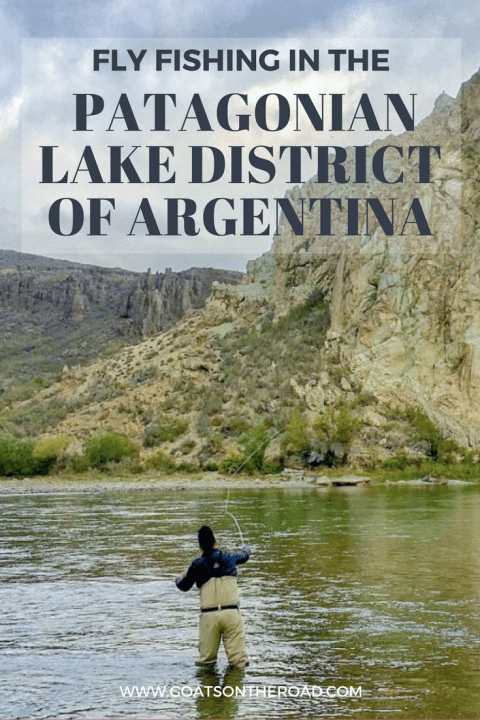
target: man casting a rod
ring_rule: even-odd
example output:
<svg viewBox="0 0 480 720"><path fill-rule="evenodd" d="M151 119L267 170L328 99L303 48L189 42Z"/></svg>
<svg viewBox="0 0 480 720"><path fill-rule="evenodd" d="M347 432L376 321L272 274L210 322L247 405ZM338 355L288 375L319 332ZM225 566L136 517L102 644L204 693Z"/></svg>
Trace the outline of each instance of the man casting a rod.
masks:
<svg viewBox="0 0 480 720"><path fill-rule="evenodd" d="M209 526L202 526L198 532L198 542L203 554L194 560L188 569L176 579L176 586L183 591L188 591L195 582L200 591L199 659L195 662L200 665L211 665L216 662L219 645L222 638L229 664L242 669L249 663L245 647L245 639L243 619L240 613L237 583L237 565L247 562L251 554L248 546L244 544L242 550L236 552L220 550L213 532Z"/></svg>

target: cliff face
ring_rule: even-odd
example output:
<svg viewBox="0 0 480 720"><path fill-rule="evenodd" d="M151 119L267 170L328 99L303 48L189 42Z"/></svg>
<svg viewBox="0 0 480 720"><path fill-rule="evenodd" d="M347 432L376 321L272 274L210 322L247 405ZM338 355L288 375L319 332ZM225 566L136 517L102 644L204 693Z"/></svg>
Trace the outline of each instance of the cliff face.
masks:
<svg viewBox="0 0 480 720"><path fill-rule="evenodd" d="M208 269L193 269L178 274L167 270L165 274L138 273L78 264L14 252L0 250L0 332L3 360L0 370L4 376L14 373L11 356L14 350L37 351L35 374L65 363L79 363L98 355L109 340L120 339L136 341L168 327L180 319L188 309L202 307L214 281L239 282L242 273ZM44 354L50 361L45 366L42 360Z"/></svg>
<svg viewBox="0 0 480 720"><path fill-rule="evenodd" d="M61 381L41 391L27 408L20 402L4 415L9 423L24 423L26 409L33 414L38 402L42 408L42 431L75 437L79 443L102 429L120 431L144 444L144 454L149 453L150 432L158 426L182 422L188 428L175 445L165 441L168 453L197 463L213 457L216 462L235 445L244 428L267 422L275 433L278 454L286 427L302 429L315 456L323 455L325 442L349 447L349 460L368 466L405 453L412 459L434 456L428 432L413 426L411 405L421 409L443 433L465 445L480 448L480 190L480 73L464 85L455 100L442 94L431 113L414 131L377 141L365 150L368 169L375 154L385 152L384 181L369 171L364 182L318 183L316 177L288 193L293 204L304 210L304 233L296 235L285 221L269 252L250 264L242 284L230 285L212 282L223 278L207 270L125 277L110 271L108 283L116 289L107 326L151 337L108 358L81 368L77 341ZM61 285L49 284L39 271L2 270L4 316L9 317L10 308L22 310L33 324L37 307L48 304L66 323L55 322L63 348L66 327L86 327L89 341L106 333L93 308L109 307L98 270L60 267L53 272L64 273ZM312 198L332 198L331 234L320 233L319 201L309 210ZM440 147L440 158L430 149L430 182L419 182L418 146ZM411 212L415 197L432 234L422 236ZM346 177L356 178L355 155L349 147L345 164ZM63 420L52 422L44 408L63 407ZM211 288L204 309L188 313L173 325L177 312L199 307ZM358 216L349 222L348 209L358 200ZM366 199L379 199L381 206L369 205Z"/></svg>
<svg viewBox="0 0 480 720"><path fill-rule="evenodd" d="M305 217L304 235L295 235L285 219L281 234L275 238L271 251L249 265L247 284L235 289L217 288L210 302L226 308L238 306L239 293L278 316L317 286L328 301L331 323L326 343L344 364L349 364L358 380L381 401L419 404L446 433L466 444L480 444L480 281L479 223L480 217L480 72L463 85L456 100L445 95L439 96L432 113L411 132L374 142L367 150L367 159L384 146L402 147L403 158L398 150L386 150L385 175L389 183L380 182L370 171L364 184L355 183L354 149L347 148L346 174L353 182L319 184L316 177L287 194L300 211L302 197ZM318 201L312 211L308 210L310 198L329 197L341 200L342 212L334 202L330 237L319 235ZM441 159L431 150L430 183L419 183L418 149L408 154L411 146L440 146ZM368 221L365 198L379 198L390 220L394 209L394 235L386 234L370 207ZM410 213L412 199L418 198L432 233L428 237L420 235ZM349 234L347 206L351 198L358 198L358 234ZM403 171L403 183L394 183Z"/></svg>
<svg viewBox="0 0 480 720"><path fill-rule="evenodd" d="M24 311L36 315L39 322L47 324L53 320L80 320L101 307L107 315L115 315L119 302L137 279L137 274L119 271L105 271L100 268L83 268L46 266L40 269L30 265L25 268L21 267L5 267L0 270L0 303L3 315L7 312L13 319L15 312Z"/></svg>
<svg viewBox="0 0 480 720"><path fill-rule="evenodd" d="M204 268L193 268L188 270L175 273L168 268L164 274L157 273L153 275L149 272L138 280L135 286L122 299L119 305L119 315L124 318L129 318L136 328L140 329L142 336L147 337L165 330L178 320L188 309L199 309L204 305L214 282L233 284L239 283L242 277L242 273Z"/></svg>

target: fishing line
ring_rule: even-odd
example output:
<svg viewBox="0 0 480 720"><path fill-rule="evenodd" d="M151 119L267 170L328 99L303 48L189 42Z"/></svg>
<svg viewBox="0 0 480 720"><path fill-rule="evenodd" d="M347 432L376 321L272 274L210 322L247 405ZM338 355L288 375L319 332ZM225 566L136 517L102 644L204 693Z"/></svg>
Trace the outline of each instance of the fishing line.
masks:
<svg viewBox="0 0 480 720"><path fill-rule="evenodd" d="M245 545L242 532L238 521L236 517L230 512L227 509L230 496L230 486L227 491L227 495L224 512L231 517L234 521L238 530L240 537L242 545ZM261 447L263 443L260 443L244 461L239 466L232 475L236 475L246 464L255 454ZM276 436L283 431L278 430L273 434L271 439Z"/></svg>
<svg viewBox="0 0 480 720"><path fill-rule="evenodd" d="M237 527L240 537L242 546L245 545L242 532L239 524L235 516L231 513L225 508L225 513L231 517L234 521ZM228 496L227 498L227 504L228 502Z"/></svg>

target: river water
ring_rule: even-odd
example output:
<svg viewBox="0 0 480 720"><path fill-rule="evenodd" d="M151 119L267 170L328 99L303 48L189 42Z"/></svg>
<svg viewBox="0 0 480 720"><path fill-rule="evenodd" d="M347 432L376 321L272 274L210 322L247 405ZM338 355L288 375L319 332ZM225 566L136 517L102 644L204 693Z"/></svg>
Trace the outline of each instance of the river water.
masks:
<svg viewBox="0 0 480 720"><path fill-rule="evenodd" d="M225 512L226 490L101 489L25 494L2 494L0 485L1 524L0 535L0 718L459 718L480 718L480 487L292 489L230 489L228 510L235 515L252 550L251 560L238 571L251 665L243 671L228 670L223 648L215 671L205 672L195 667L198 617L196 589L184 594L174 588L173 579L197 554L195 532L202 523L212 524L223 547L240 545L235 524ZM137 697L133 686L159 688L157 696ZM134 696L124 696L127 685Z"/></svg>

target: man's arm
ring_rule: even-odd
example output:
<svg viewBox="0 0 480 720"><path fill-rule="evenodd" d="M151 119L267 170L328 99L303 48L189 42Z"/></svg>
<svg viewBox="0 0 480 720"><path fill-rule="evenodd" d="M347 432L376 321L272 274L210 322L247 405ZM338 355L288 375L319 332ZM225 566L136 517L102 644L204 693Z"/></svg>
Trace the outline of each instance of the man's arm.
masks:
<svg viewBox="0 0 480 720"><path fill-rule="evenodd" d="M236 552L235 555L236 560L236 564L242 564L247 562L250 557L251 553L250 549L248 545L244 545L241 551Z"/></svg>
<svg viewBox="0 0 480 720"><path fill-rule="evenodd" d="M192 565L178 577L176 578L175 583L177 588L183 591L187 591L191 589L195 581L195 575L194 562Z"/></svg>

